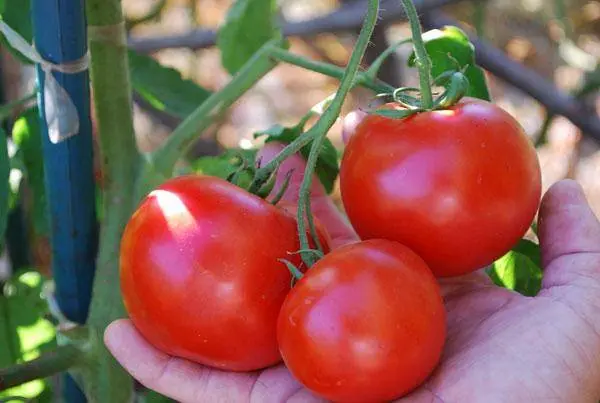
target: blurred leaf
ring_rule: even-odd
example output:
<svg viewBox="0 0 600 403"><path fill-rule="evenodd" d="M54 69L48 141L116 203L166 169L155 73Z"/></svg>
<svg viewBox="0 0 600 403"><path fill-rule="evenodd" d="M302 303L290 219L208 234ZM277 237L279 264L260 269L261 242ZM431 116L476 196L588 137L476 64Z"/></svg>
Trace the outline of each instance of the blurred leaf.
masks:
<svg viewBox="0 0 600 403"><path fill-rule="evenodd" d="M338 156L338 152L328 138L326 138L320 151L318 158L315 172L320 181L323 185L327 193L331 193L333 189L334 183L339 173ZM274 141L288 144L292 142L304 132L305 119L296 126L292 127L286 127L279 125L275 125L264 131L259 132L254 135L255 138L265 135L268 136L264 143L274 142ZM306 160L310 153L311 143L301 149L300 153Z"/></svg>
<svg viewBox="0 0 600 403"><path fill-rule="evenodd" d="M255 159L257 150L229 149L220 155L203 157L199 158L192 162L191 166L193 171L198 174L213 176L226 179L240 167L245 159L248 167L252 168L255 163ZM251 172L243 172L238 180L238 185L242 187L249 186L253 178Z"/></svg>
<svg viewBox="0 0 600 403"><path fill-rule="evenodd" d="M12 137L15 144L18 148L16 156L22 160L25 169L24 176L32 194L32 208L33 224L36 234L41 235L46 235L49 231L48 208L45 189L41 131L39 123L38 108L35 106L23 112L17 119L13 127Z"/></svg>
<svg viewBox="0 0 600 403"><path fill-rule="evenodd" d="M228 11L224 23L218 31L217 44L221 52L222 64L232 76L269 40L282 37L281 32L275 21L276 13L276 0L236 0Z"/></svg>
<svg viewBox="0 0 600 403"><path fill-rule="evenodd" d="M146 390L142 395L142 399L141 399L143 403L168 403L175 402L175 400L173 400L165 396L161 395L154 391L150 390Z"/></svg>
<svg viewBox="0 0 600 403"><path fill-rule="evenodd" d="M0 128L0 246L4 244L4 240L9 210L10 192L9 184L10 166L7 143L7 137L5 131Z"/></svg>
<svg viewBox="0 0 600 403"><path fill-rule="evenodd" d="M37 358L42 352L50 350L56 346L56 337L54 325L44 317L48 314L48 307L45 300L41 296L44 279L40 273L35 271L20 271L7 281L0 293L0 342L0 366L5 366ZM36 380L5 391L0 392L0 397L19 396L33 399L37 402L51 402L50 384L49 380Z"/></svg>
<svg viewBox="0 0 600 403"><path fill-rule="evenodd" d="M447 26L442 29L436 29L428 31L423 35L425 46L432 63L432 77L437 77L448 71L456 71L466 68L465 75L469 80L469 89L466 95L490 101L491 99L484 72L481 68L476 65L474 47L465 33L457 27L453 26ZM408 65L414 67L416 62L416 58L413 52L408 60Z"/></svg>
<svg viewBox="0 0 600 403"><path fill-rule="evenodd" d="M33 34L30 11L30 0L1 0L0 9L2 20L23 37L28 43L32 43ZM33 63L19 52L10 46L3 35L0 35L2 45L11 51L11 53L24 63L29 64Z"/></svg>
<svg viewBox="0 0 600 403"><path fill-rule="evenodd" d="M527 296L535 296L541 288L542 276L540 250L538 245L528 240L523 239L513 249L497 261L489 268L488 273L492 280L498 285L518 292Z"/></svg>
<svg viewBox="0 0 600 403"><path fill-rule="evenodd" d="M151 57L137 53L129 49L129 64L133 89L155 108L181 118L186 118L211 95L211 92L203 88L191 80L184 79L178 71L172 68L163 66Z"/></svg>

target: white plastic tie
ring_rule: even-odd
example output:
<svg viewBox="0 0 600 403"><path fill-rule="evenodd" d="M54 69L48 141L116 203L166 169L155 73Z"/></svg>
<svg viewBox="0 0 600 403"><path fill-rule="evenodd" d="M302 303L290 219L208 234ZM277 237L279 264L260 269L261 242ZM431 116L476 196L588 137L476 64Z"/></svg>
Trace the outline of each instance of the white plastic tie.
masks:
<svg viewBox="0 0 600 403"><path fill-rule="evenodd" d="M54 71L66 74L76 74L86 71L89 67L89 52L77 60L60 64L55 64L42 58L33 45L30 44L2 20L0 20L0 30L4 35L9 44L32 62L39 64L44 74L44 80L45 84L43 89L44 103L44 112L50 141L55 145L79 133L80 123L77 110L71 98L64 88L60 85L54 76Z"/></svg>

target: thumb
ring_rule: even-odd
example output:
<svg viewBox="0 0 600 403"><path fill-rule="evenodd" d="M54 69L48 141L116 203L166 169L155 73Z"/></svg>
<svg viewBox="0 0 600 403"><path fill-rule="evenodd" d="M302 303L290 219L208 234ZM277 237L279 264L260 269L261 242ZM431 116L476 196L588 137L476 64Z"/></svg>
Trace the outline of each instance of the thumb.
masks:
<svg viewBox="0 0 600 403"><path fill-rule="evenodd" d="M592 264L595 259L589 260L585 257L593 257L600 252L600 223L588 204L582 189L574 180L563 180L553 185L546 193L541 204L539 222L539 233L544 271L544 287L566 284L581 278L594 279L600 280L600 264ZM584 258L575 260L572 258Z"/></svg>

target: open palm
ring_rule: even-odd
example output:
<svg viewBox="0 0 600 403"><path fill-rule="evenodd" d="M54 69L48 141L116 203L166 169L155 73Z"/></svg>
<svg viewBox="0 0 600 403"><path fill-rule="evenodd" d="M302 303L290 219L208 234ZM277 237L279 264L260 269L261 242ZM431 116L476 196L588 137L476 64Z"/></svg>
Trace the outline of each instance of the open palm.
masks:
<svg viewBox="0 0 600 403"><path fill-rule="evenodd" d="M570 181L563 181L552 188L545 196L540 213L540 236L545 270L543 288L537 297L531 298L497 287L482 272L442 281L448 317L448 337L441 363L424 386L399 401L408 403L433 402L598 402L600 393L600 225L588 206L578 185ZM252 373L226 373L163 354L147 343L128 320L118 320L108 327L105 337L106 344L117 359L135 378L148 387L182 402L250 402L265 403L322 401L300 385L283 365ZM313 211L328 228L336 246L357 240L350 227L316 183L313 189ZM297 173L302 172L303 160L297 156L286 161L280 171L285 173L294 167ZM296 199L301 176L295 174L286 197L291 200ZM270 144L262 151L264 160L272 157L278 150L278 145Z"/></svg>

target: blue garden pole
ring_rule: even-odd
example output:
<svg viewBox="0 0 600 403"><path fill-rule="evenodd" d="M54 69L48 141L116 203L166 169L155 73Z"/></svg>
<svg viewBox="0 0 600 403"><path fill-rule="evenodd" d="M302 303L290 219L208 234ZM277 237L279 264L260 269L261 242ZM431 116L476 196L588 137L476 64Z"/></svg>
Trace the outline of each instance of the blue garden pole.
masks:
<svg viewBox="0 0 600 403"><path fill-rule="evenodd" d="M61 142L55 143L50 141L44 113L46 107L43 95L39 97L46 185L50 214L52 253L52 266L58 304L66 318L77 323L84 323L87 317L91 296L97 248L97 224L95 212L95 192L93 168L92 128L90 118L90 96L88 71L75 74L52 73L56 79L69 95L77 109L81 129L77 134ZM87 42L84 0L32 0L32 7L35 44L38 52L44 60L57 64L69 63L82 58L87 53ZM86 401L84 397L70 377L65 376L64 400L70 403ZM45 84L45 74L38 65L38 83L42 91Z"/></svg>

